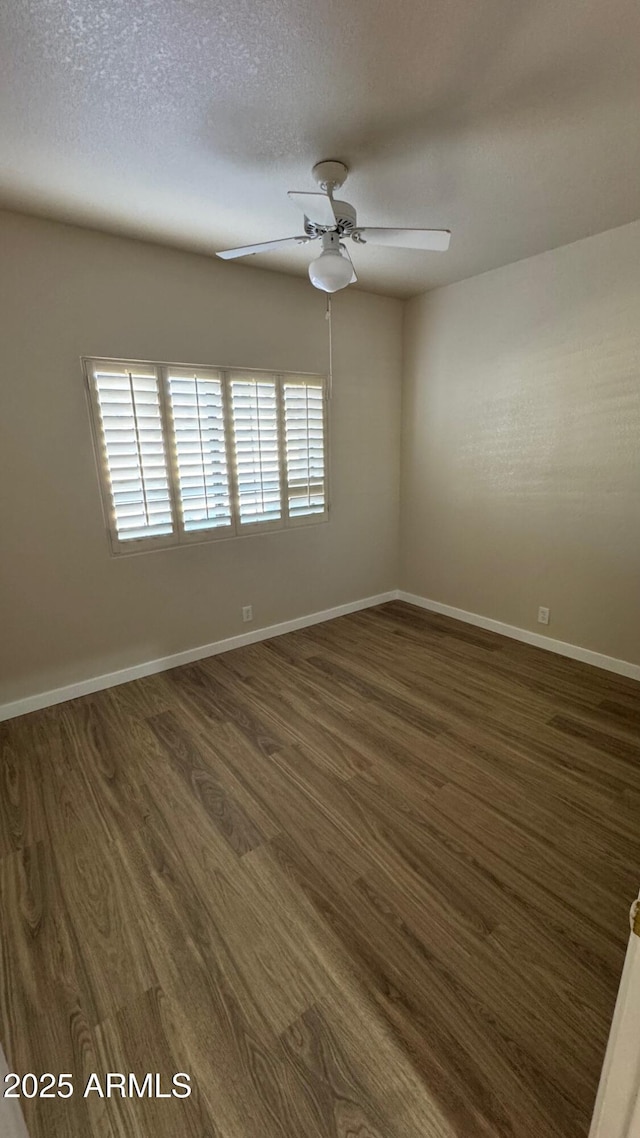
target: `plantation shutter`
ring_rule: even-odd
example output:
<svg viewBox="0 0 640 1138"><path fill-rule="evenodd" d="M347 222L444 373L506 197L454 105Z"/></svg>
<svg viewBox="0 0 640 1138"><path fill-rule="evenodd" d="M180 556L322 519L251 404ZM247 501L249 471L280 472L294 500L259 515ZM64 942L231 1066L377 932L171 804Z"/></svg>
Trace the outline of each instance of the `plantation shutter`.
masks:
<svg viewBox="0 0 640 1138"><path fill-rule="evenodd" d="M231 373L230 383L237 499L240 525L275 522L282 518L280 478L280 460L278 430L278 407L276 379L243 376L237 373Z"/></svg>
<svg viewBox="0 0 640 1138"><path fill-rule="evenodd" d="M229 476L226 453L224 399L222 380L219 371L168 368L167 379L173 424L180 507L184 531L189 534L215 529L231 529L232 519Z"/></svg>
<svg viewBox="0 0 640 1138"><path fill-rule="evenodd" d="M286 480L289 517L293 519L307 515L324 514L326 509L325 452L324 429L324 391L322 385L305 382L291 382L284 380L283 388L286 471Z"/></svg>
<svg viewBox="0 0 640 1138"><path fill-rule="evenodd" d="M93 361L90 373L97 409L103 463L108 481L111 530L117 544L158 537L166 538L174 533L169 475L163 429L158 373L154 366L143 364L122 365L106 362Z"/></svg>
<svg viewBox="0 0 640 1138"><path fill-rule="evenodd" d="M159 363L84 359L104 508L114 552L133 552L263 530L276 529L327 519L326 391L320 376L289 375Z"/></svg>

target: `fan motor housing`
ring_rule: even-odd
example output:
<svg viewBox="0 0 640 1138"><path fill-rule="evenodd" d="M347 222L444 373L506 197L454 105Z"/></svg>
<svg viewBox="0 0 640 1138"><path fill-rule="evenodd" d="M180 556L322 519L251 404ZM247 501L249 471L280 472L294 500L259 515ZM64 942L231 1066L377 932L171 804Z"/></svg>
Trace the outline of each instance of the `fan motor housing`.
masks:
<svg viewBox="0 0 640 1138"><path fill-rule="evenodd" d="M357 223L356 211L352 204L334 199L333 204L336 220L336 226L325 226L313 221L305 216L304 228L307 235L311 237L317 237L335 228L340 236L351 234L356 227Z"/></svg>

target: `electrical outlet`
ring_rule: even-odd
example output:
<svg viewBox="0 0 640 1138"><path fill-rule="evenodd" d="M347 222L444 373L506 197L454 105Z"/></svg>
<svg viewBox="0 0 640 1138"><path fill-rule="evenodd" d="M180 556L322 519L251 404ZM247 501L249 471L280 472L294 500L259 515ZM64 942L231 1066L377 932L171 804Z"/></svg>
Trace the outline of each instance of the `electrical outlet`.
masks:
<svg viewBox="0 0 640 1138"><path fill-rule="evenodd" d="M251 622L253 619L253 609L251 604L246 606L242 607L242 618L243 622Z"/></svg>
<svg viewBox="0 0 640 1138"><path fill-rule="evenodd" d="M548 607L540 606L538 609L538 623L545 625L549 625L550 614L550 610Z"/></svg>

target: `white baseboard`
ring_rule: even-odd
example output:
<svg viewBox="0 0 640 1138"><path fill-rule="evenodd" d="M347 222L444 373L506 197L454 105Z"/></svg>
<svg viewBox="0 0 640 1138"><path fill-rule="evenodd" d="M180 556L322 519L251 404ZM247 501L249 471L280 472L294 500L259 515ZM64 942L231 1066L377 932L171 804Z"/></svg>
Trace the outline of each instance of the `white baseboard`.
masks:
<svg viewBox="0 0 640 1138"><path fill-rule="evenodd" d="M544 635L514 626L436 601L398 590L397 598L405 602L497 633L572 659L636 680L640 681L640 665L601 654L595 651L548 637Z"/></svg>
<svg viewBox="0 0 640 1138"><path fill-rule="evenodd" d="M101 690L193 662L267 639L275 637L393 600L399 596L396 589L314 613L167 656L148 661L113 672L99 675L78 682L23 698L0 706L0 722Z"/></svg>
<svg viewBox="0 0 640 1138"><path fill-rule="evenodd" d="M635 680L640 681L640 665L610 657L582 647L567 643L401 590L391 590L386 592L215 642L135 665L0 705L0 722L72 699L238 648L397 599L405 602L497 633Z"/></svg>

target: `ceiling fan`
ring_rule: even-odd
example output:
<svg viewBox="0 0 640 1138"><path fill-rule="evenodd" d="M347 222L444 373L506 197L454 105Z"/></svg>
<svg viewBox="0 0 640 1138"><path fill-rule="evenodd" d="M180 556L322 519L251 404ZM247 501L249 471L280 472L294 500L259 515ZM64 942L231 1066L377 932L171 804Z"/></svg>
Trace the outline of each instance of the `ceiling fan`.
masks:
<svg viewBox="0 0 640 1138"><path fill-rule="evenodd" d="M356 210L350 203L334 199L334 192L344 184L348 173L348 167L340 161L328 160L314 165L312 174L321 192L306 193L289 191L288 198L304 211L304 233L297 236L217 252L217 256L226 260L302 245L318 239L322 241L322 253L309 265L309 277L315 287L330 294L358 281L355 270L343 239L349 238L358 246L367 244L430 251L444 251L448 250L451 234L448 230L362 227L357 225Z"/></svg>

